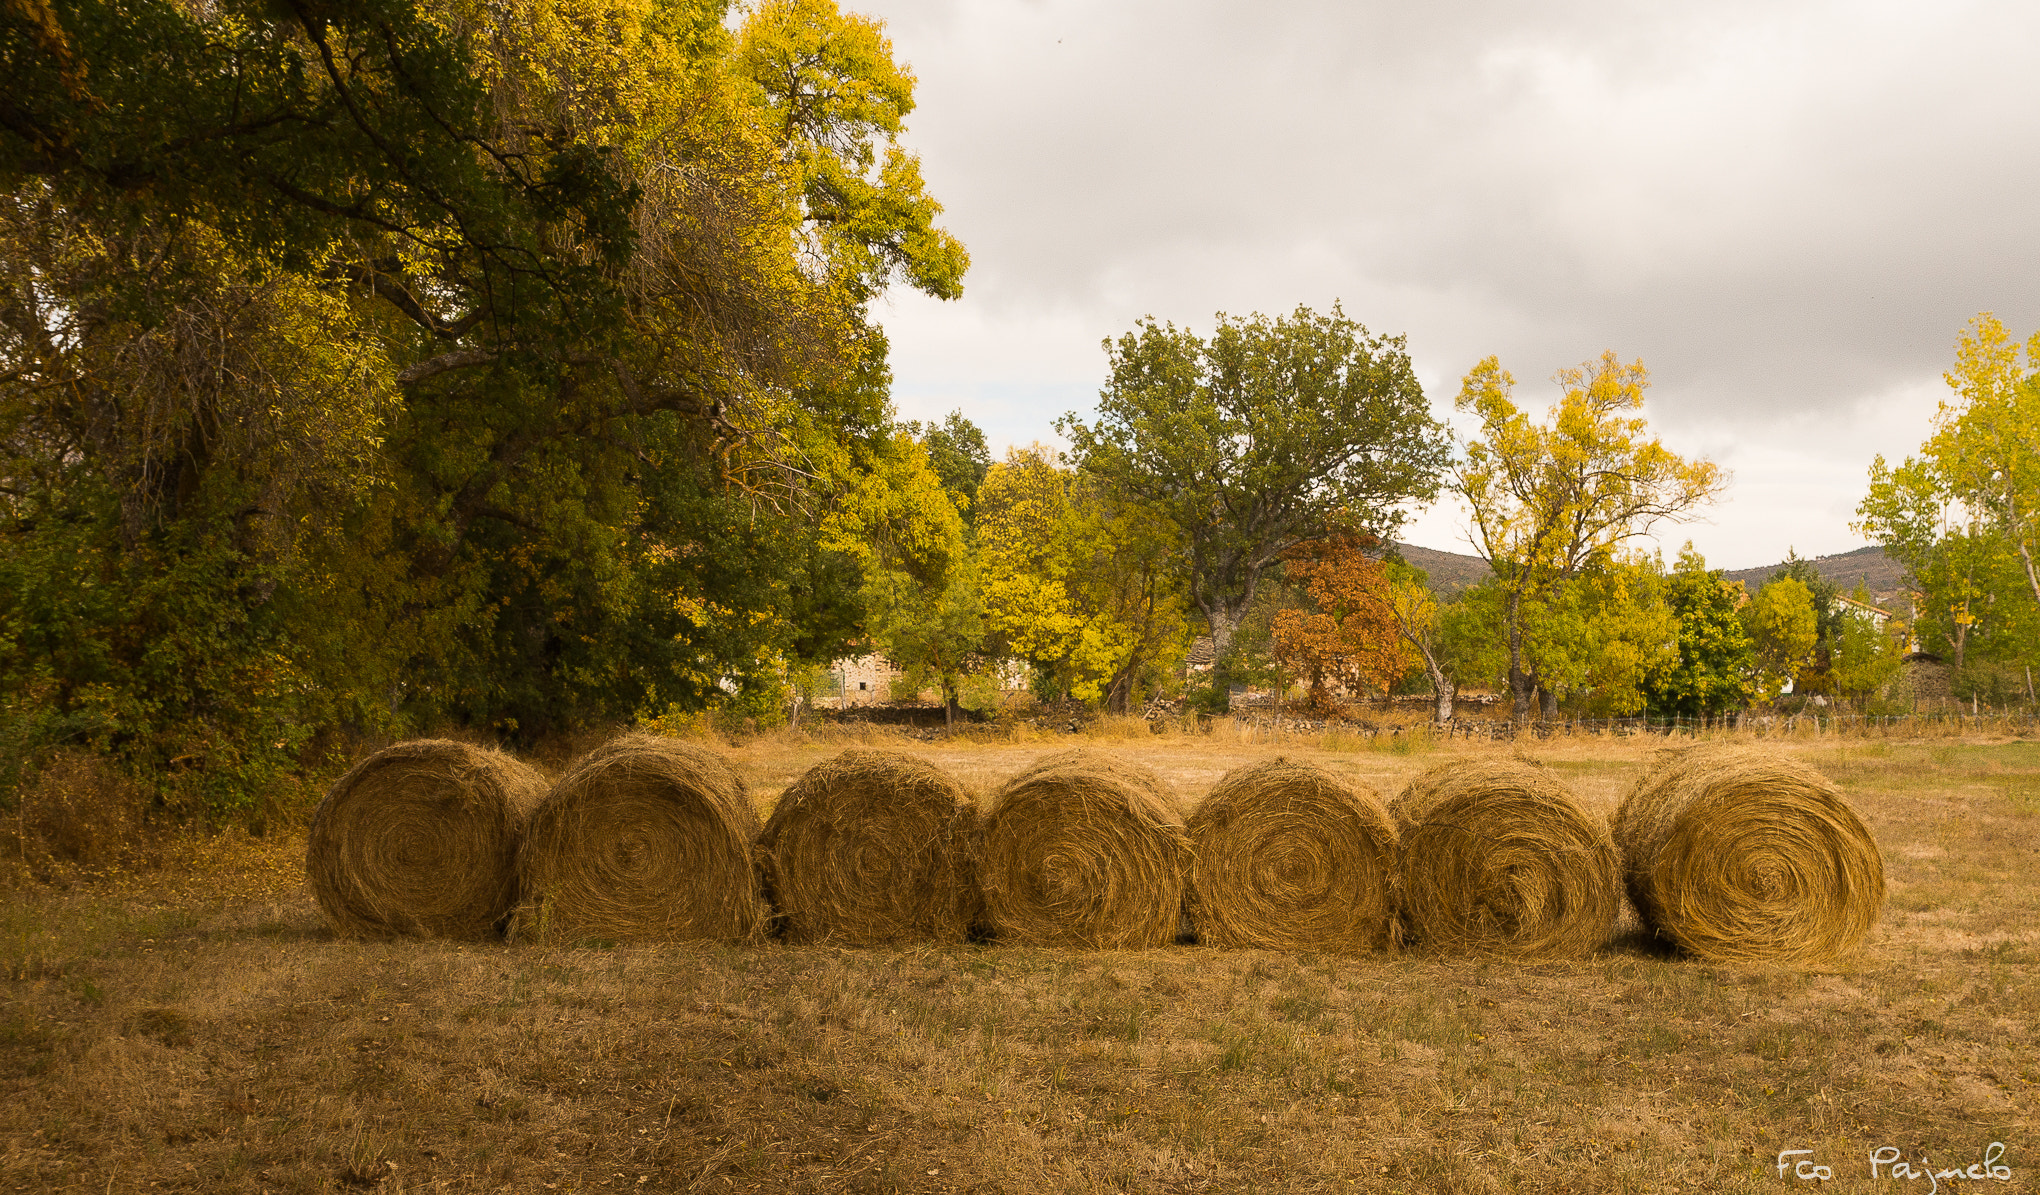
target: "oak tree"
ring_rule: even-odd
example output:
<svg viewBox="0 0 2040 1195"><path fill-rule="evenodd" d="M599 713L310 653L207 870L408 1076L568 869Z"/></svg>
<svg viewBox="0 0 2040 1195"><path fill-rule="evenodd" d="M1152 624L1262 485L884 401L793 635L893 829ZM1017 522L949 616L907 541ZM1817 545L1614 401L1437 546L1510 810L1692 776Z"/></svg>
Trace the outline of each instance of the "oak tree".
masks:
<svg viewBox="0 0 2040 1195"><path fill-rule="evenodd" d="M1335 307L1326 315L1302 306L1286 317L1219 318L1210 338L1150 318L1106 347L1109 373L1094 422L1066 414L1056 425L1070 440L1080 469L1170 524L1182 542L1183 570L1191 600L1204 616L1221 662L1266 573L1294 545L1325 534L1335 523L1385 536L1398 523L1402 504L1433 497L1447 453L1443 432L1431 418L1401 338L1373 335Z"/></svg>

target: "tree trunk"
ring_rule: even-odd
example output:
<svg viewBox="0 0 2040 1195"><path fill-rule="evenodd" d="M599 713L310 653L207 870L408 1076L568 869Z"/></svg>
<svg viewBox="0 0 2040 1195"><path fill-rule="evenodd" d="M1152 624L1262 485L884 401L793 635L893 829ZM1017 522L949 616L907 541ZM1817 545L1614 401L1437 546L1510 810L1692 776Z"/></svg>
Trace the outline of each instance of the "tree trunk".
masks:
<svg viewBox="0 0 2040 1195"><path fill-rule="evenodd" d="M1210 607L1205 609L1213 644L1213 670L1217 672L1219 662L1226 656L1237 629L1237 620L1227 611L1220 607Z"/></svg>
<svg viewBox="0 0 2040 1195"><path fill-rule="evenodd" d="M2040 602L2040 572L2036 572L2036 568L2030 552L2023 539L2018 541L2021 560L2037 602Z"/></svg>
<svg viewBox="0 0 2040 1195"><path fill-rule="evenodd" d="M1456 687L1437 662L1434 653L1420 642L1418 646L1436 697L1436 718L1439 724L1449 723L1453 718Z"/></svg>
<svg viewBox="0 0 2040 1195"><path fill-rule="evenodd" d="M1511 590L1507 610L1507 630L1510 659L1508 673L1511 697L1511 720L1521 723L1528 720L1533 711L1531 702L1534 679L1522 666L1522 639L1520 623L1520 593Z"/></svg>
<svg viewBox="0 0 2040 1195"><path fill-rule="evenodd" d="M1553 722L1557 720L1558 714L1558 702L1554 692L1547 690L1543 690L1541 715L1544 721Z"/></svg>
<svg viewBox="0 0 2040 1195"><path fill-rule="evenodd" d="M1131 668L1121 670L1111 681L1107 691L1106 706L1107 712L1116 715L1124 715L1130 712L1129 694L1131 685Z"/></svg>
<svg viewBox="0 0 2040 1195"><path fill-rule="evenodd" d="M944 699L945 725L945 737L953 737L954 712L956 707L954 692L950 686L945 683L942 687L942 691Z"/></svg>

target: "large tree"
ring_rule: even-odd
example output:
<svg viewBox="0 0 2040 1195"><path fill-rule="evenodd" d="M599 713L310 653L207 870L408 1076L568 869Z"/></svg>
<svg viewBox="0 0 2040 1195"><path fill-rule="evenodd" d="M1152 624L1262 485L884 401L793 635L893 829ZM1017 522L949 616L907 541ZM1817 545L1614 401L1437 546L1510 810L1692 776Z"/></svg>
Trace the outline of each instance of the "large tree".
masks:
<svg viewBox="0 0 2040 1195"><path fill-rule="evenodd" d="M1104 488L1098 479L1058 467L1046 449L1014 449L985 475L977 533L988 623L1003 652L1026 661L1047 683L1036 687L1101 702L1112 712L1129 712L1140 688L1151 685L1165 665L1180 659L1187 642L1187 611L1175 560L1180 546L1169 523Z"/></svg>
<svg viewBox="0 0 2040 1195"><path fill-rule="evenodd" d="M1728 581L1722 569L1708 570L1704 558L1688 544L1681 552L1675 567L1665 578L1664 597L1675 619L1677 661L1655 677L1648 693L1650 708L1660 713L1692 717L1711 716L1744 706L1750 697L1754 654L1748 633L1736 611L1747 598L1740 582Z"/></svg>
<svg viewBox="0 0 2040 1195"><path fill-rule="evenodd" d="M1204 615L1221 663L1265 573L1294 545L1322 535L1336 523L1385 536L1398 524L1402 504L1433 497L1448 453L1444 434L1430 415L1401 338L1372 335L1336 307L1326 315L1301 306L1288 317L1219 318L1211 338L1149 318L1106 347L1110 369L1094 423L1068 414L1058 422L1083 470L1170 523L1181 536L1190 598Z"/></svg>
<svg viewBox="0 0 2040 1195"><path fill-rule="evenodd" d="M1456 406L1479 417L1480 429L1454 473L1455 488L1471 508L1474 548L1490 564L1500 584L1513 714L1519 719L1531 715L1536 694L1542 693L1545 717L1556 715L1557 691L1537 675L1531 616L1575 576L1608 566L1619 547L1664 521L1678 521L1715 497L1726 485L1726 475L1710 461L1685 461L1649 435L1641 410L1649 377L1641 362L1625 364L1610 350L1597 361L1558 371L1555 380L1563 392L1542 426L1513 402L1514 378L1491 356L1465 376Z"/></svg>
<svg viewBox="0 0 2040 1195"><path fill-rule="evenodd" d="M1751 679L1757 695L1765 701L1775 697L1803 671L1812 660L1817 637L1817 614L1808 587L1792 577L1784 577L1765 584L1739 612L1753 649Z"/></svg>
<svg viewBox="0 0 2040 1195"><path fill-rule="evenodd" d="M1954 402L1944 402L1936 415L1936 432L1925 448L1956 500L1996 529L2017 554L2031 596L2040 602L2040 569L2035 563L2036 541L2040 541L2040 332L2019 345L1995 316L1986 312L1976 317L1958 340L1956 366L1943 377L1955 394Z"/></svg>
<svg viewBox="0 0 2040 1195"><path fill-rule="evenodd" d="M2040 540L2040 373L2040 334L2020 347L1988 312L1975 318L1958 340L1956 366L1944 377L1954 394L1936 413L1934 429L1918 456L1890 466L1881 455L1874 461L1856 529L1910 568L1919 595L1915 630L1925 646L1948 651L1959 671L1977 643L1985 644L1987 653L2028 667L2039 653L2040 573L2035 567L2036 540Z"/></svg>
<svg viewBox="0 0 2040 1195"><path fill-rule="evenodd" d="M242 792L322 726L392 733L450 720L523 737L670 704L696 707L773 670L786 655L827 654L854 633L855 560L816 544L812 521L882 448L888 423L884 338L866 319L866 304L893 281L952 297L967 261L897 139L913 88L874 21L839 13L828 0L774 0L727 22L727 5L621 0L368 0L355 4L49 0L0 8L0 401L5 526L0 528L0 737L82 743L120 752L140 769L223 776Z"/></svg>

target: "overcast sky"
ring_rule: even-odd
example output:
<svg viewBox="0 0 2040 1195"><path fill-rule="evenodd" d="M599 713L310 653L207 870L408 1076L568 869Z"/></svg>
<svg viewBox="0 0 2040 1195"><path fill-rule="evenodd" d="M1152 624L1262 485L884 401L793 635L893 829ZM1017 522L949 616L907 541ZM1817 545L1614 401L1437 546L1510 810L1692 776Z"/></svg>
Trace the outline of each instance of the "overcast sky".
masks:
<svg viewBox="0 0 2040 1195"><path fill-rule="evenodd" d="M958 407L985 430L995 452L1052 435L1059 413L1092 413L1106 366L1101 344L1148 314L1208 332L1215 314L1343 306L1374 332L1402 333L1437 415L1447 417L1462 374L1491 352L1518 378L1517 400L1540 411L1559 395L1550 375L1611 349L1650 368L1649 419L1673 450L1720 461L1735 481L1705 521L1663 532L1668 552L1690 537L1714 566L1738 568L1863 546L1848 529L1872 456L1916 452L1940 397L1955 338L1971 315L1992 309L2023 339L2040 320L2040 69L2040 6L2025 4L1731 3L1077 3L1012 0L843 0L844 7L878 16L920 82L907 140L974 262L960 302L899 294L877 311L890 334L900 416L934 418ZM1404 539L1465 552L1464 515L1444 501L1416 518Z"/></svg>

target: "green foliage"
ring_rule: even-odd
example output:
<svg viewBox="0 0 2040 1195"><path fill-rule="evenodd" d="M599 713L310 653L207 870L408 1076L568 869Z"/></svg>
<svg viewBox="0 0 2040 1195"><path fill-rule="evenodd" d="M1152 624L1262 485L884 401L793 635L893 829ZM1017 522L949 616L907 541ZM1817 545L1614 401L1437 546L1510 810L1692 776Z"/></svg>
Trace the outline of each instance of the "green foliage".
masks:
<svg viewBox="0 0 2040 1195"><path fill-rule="evenodd" d="M1665 578L1663 594L1676 623L1677 660L1655 678L1647 690L1648 708L1652 713L1689 717L1712 716L1745 706L1751 695L1753 647L1737 610L1744 597L1740 582L1728 582L1722 570L1707 570L1703 557L1688 544L1681 552L1675 569Z"/></svg>
<svg viewBox="0 0 2040 1195"><path fill-rule="evenodd" d="M1752 646L1752 686L1759 699L1772 700L1811 662L1816 641L1817 618L1809 589L1796 579L1786 577L1768 582L1738 613Z"/></svg>
<svg viewBox="0 0 2040 1195"><path fill-rule="evenodd" d="M1919 590L1916 632L1923 648L1947 655L1959 676L1975 648L1991 659L2028 667L2040 653L2040 575L2033 556L2040 547L2040 372L2040 334L2021 347L1993 315L1978 315L1958 340L1955 366L1945 377L1954 397L1942 405L1919 456L1894 467L1879 456L1873 464L1856 528L1910 568Z"/></svg>
<svg viewBox="0 0 2040 1195"><path fill-rule="evenodd" d="M981 430L958 411L953 411L939 424L931 423L925 427L912 421L905 425L907 431L921 441L932 467L968 526L975 526L980 486L992 464L990 452Z"/></svg>
<svg viewBox="0 0 2040 1195"><path fill-rule="evenodd" d="M1335 521L1385 533L1394 528L1402 502L1434 496L1447 449L1398 337L1375 337L1335 308L1326 316L1301 307L1288 317L1219 318L1212 338L1147 319L1107 348L1110 372L1094 426L1066 414L1056 425L1071 440L1079 467L1114 493L1165 520L1182 540L1188 596L1205 617L1222 658L1267 569L1296 543L1322 535Z"/></svg>
<svg viewBox="0 0 2040 1195"><path fill-rule="evenodd" d="M1834 677L1839 694L1862 704L1884 687L1898 671L1905 648L1904 627L1879 627L1871 616L1844 606L1835 643ZM1873 604L1866 587L1859 582L1851 599L1866 606Z"/></svg>
<svg viewBox="0 0 2040 1195"><path fill-rule="evenodd" d="M1015 451L988 472L981 491L983 509L977 527L987 624L1001 652L1023 660L1058 689L1121 713L1132 707L1137 690L1153 691L1181 659L1190 636L1179 569L1179 543L1168 523L1105 489L1096 479L1061 469L1039 448Z"/></svg>
<svg viewBox="0 0 2040 1195"><path fill-rule="evenodd" d="M450 721L527 739L656 709L782 708L785 669L832 657L864 633L867 556L818 526L872 499L865 480L889 449L884 336L865 322L865 304L894 280L953 297L967 261L898 141L913 88L875 24L819 0L763 5L728 27L724 4L618 0L382 0L317 10L258 4L58 0L0 17L0 444L7 487L0 499L0 737L24 758L66 742L108 750L167 795L191 789L217 812L251 801L323 729L400 734ZM907 553L932 584L948 573L946 555Z"/></svg>
<svg viewBox="0 0 2040 1195"><path fill-rule="evenodd" d="M1439 614L1439 635L1443 668L1460 686L1481 688L1498 692L1507 690L1509 661L1505 624L1506 594L1498 581L1491 579L1463 591L1456 600L1441 607Z"/></svg>
<svg viewBox="0 0 2040 1195"><path fill-rule="evenodd" d="M1793 692L1800 695L1833 694L1836 682L1832 674L1834 653L1845 615L1839 598L1839 587L1820 573L1811 561L1799 557L1789 547L1786 561L1772 573L1767 582L1790 578L1805 586L1808 591L1815 617L1815 644L1807 664L1793 679Z"/></svg>
<svg viewBox="0 0 2040 1195"><path fill-rule="evenodd" d="M964 524L923 445L904 429L897 432L840 509L825 523L826 542L859 560L863 576L861 599L871 640L902 673L896 685L908 693L930 686L940 687L946 703L953 703L963 680L987 665L985 613L976 554L965 534Z"/></svg>
<svg viewBox="0 0 2040 1195"><path fill-rule="evenodd" d="M1620 560L1558 586L1551 598L1531 614L1540 630L1532 642L1536 676L1563 698L1570 696L1575 708L1594 717L1621 717L1642 713L1662 677L1678 664L1678 619L1663 595L1663 581L1653 560Z"/></svg>

